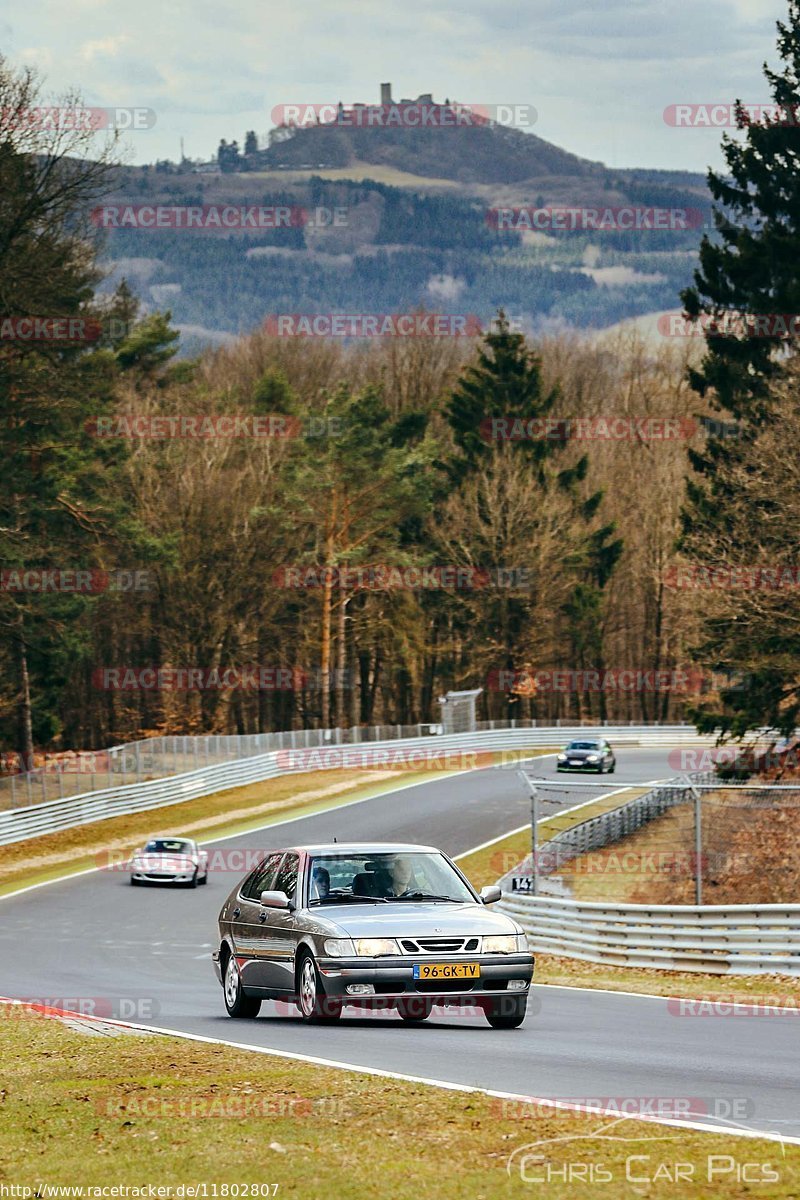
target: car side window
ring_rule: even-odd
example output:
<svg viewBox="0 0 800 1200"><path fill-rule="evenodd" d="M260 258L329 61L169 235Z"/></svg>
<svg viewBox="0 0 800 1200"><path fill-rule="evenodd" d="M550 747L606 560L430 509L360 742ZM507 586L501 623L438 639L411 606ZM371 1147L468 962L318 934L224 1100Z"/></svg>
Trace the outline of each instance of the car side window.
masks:
<svg viewBox="0 0 800 1200"><path fill-rule="evenodd" d="M269 855L250 876L246 881L241 890L242 897L252 900L258 901L262 892L266 890L274 890L274 883L284 852L277 852Z"/></svg>
<svg viewBox="0 0 800 1200"><path fill-rule="evenodd" d="M284 892L290 900L294 900L296 891L299 865L299 855L292 853L287 853L284 857L273 886L275 890Z"/></svg>

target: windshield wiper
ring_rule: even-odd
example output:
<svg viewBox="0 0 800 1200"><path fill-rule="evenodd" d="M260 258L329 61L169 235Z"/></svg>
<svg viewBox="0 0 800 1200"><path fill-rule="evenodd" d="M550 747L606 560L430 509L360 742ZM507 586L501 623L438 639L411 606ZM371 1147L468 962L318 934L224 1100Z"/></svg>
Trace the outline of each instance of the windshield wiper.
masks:
<svg viewBox="0 0 800 1200"><path fill-rule="evenodd" d="M447 901L457 903L461 902L456 898L449 896L435 894L419 891L389 898L393 900L418 900L441 901Z"/></svg>
<svg viewBox="0 0 800 1200"><path fill-rule="evenodd" d="M387 899L383 897L362 896L350 893L344 893L336 894L330 893L325 897L317 897L309 901L309 906L327 903L349 902L370 903L388 903Z"/></svg>

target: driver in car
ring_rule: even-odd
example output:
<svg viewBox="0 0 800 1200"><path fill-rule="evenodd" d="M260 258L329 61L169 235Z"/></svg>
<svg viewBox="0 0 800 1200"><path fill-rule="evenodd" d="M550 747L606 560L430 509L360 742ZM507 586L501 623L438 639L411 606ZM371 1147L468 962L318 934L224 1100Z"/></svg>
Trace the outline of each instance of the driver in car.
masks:
<svg viewBox="0 0 800 1200"><path fill-rule="evenodd" d="M398 897L408 892L418 890L420 886L413 873L411 862L408 857L398 856L392 861L390 869L390 890L389 894Z"/></svg>

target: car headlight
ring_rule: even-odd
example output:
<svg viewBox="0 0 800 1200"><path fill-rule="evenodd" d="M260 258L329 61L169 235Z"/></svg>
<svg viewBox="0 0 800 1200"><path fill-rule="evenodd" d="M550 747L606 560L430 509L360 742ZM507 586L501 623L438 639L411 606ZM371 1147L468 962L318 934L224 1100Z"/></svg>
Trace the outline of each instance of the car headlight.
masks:
<svg viewBox="0 0 800 1200"><path fill-rule="evenodd" d="M354 952L353 941L348 938L326 938L323 943L325 953L331 957L342 957L353 956Z"/></svg>
<svg viewBox="0 0 800 1200"><path fill-rule="evenodd" d="M557 761L565 761L567 757L568 756L564 753L560 753L557 757Z"/></svg>
<svg viewBox="0 0 800 1200"><path fill-rule="evenodd" d="M599 756L594 754L587 756L587 761L590 762L595 762L599 760Z"/></svg>
<svg viewBox="0 0 800 1200"><path fill-rule="evenodd" d="M363 938L354 940L356 956L375 957L383 955L396 955L400 953L397 941L391 938Z"/></svg>
<svg viewBox="0 0 800 1200"><path fill-rule="evenodd" d="M483 937L482 948L483 953L503 953L510 954L519 952L527 947L525 935L514 935L489 935Z"/></svg>

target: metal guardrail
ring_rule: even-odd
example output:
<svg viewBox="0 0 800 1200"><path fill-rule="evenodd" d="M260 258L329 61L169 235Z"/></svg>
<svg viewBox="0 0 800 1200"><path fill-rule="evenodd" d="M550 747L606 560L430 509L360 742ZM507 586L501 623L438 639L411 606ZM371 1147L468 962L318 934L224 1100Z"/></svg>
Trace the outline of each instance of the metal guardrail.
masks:
<svg viewBox="0 0 800 1200"><path fill-rule="evenodd" d="M349 767L433 769L456 769L485 764L475 757L483 751L498 753L508 752L554 746L586 732L587 726L531 727L479 730L471 733L407 738L351 745L286 748L233 761L220 763L166 778L108 788L0 812L0 846L71 827L139 811L154 809L292 772ZM604 735L619 745L651 745L700 742L693 725L672 726L603 726ZM510 766L518 765L512 752Z"/></svg>
<svg viewBox="0 0 800 1200"><path fill-rule="evenodd" d="M444 734L443 726L434 722L410 725L357 726L345 729L302 729L254 734L164 735L139 740L101 750L54 756L29 772L18 772L18 756L14 754L0 756L0 768L10 760L14 763L14 771L0 771L0 810L67 798L186 773L275 751L369 744ZM599 728L597 723L561 721L542 725L531 719L477 722L476 733L521 729L556 729L560 736L590 727ZM610 726L605 722L603 728L642 728L633 723Z"/></svg>
<svg viewBox="0 0 800 1200"><path fill-rule="evenodd" d="M631 835L644 825L661 816L674 806L695 801L695 792L677 780L672 784L657 787L606 812L591 817L559 832L540 845L537 858L537 877L541 881L556 873L567 863L578 856L597 850ZM528 890L514 886L530 860L530 855L526 860L503 876L499 883L507 891ZM697 773L690 776L692 782L703 786L719 782L713 772ZM540 787L545 790L551 781L541 781Z"/></svg>
<svg viewBox="0 0 800 1200"><path fill-rule="evenodd" d="M777 973L800 977L800 905L767 905L693 906L588 903L543 896L506 893L496 907L518 921L526 932L532 951L609 965L691 971L718 975Z"/></svg>
<svg viewBox="0 0 800 1200"><path fill-rule="evenodd" d="M525 930L532 951L608 965L690 971L712 974L755 974L772 972L800 976L800 905L650 905L577 901L552 895L532 894L516 887L527 879L524 862L510 871L499 881L504 894L496 907L516 919ZM623 839L678 804L694 802L695 794L690 786L673 785L656 788L605 813L590 818L556 834L540 846L537 862L540 884L574 858ZM722 784L711 772L691 774L691 783L703 788Z"/></svg>

